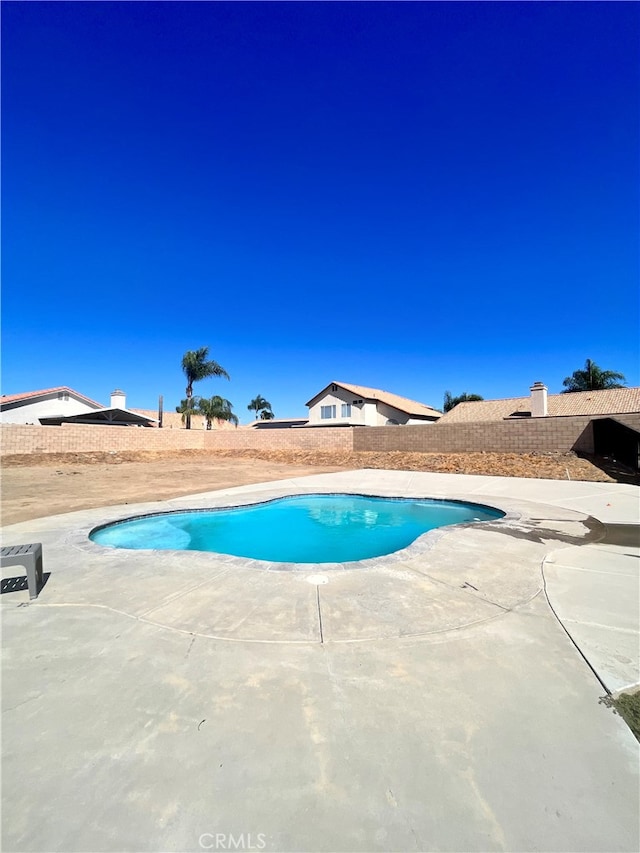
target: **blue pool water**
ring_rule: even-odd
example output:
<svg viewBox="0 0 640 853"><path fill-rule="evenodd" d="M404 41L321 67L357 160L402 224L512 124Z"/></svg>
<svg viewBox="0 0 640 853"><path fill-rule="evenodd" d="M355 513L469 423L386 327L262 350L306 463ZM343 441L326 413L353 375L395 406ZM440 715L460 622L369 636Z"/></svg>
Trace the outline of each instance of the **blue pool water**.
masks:
<svg viewBox="0 0 640 853"><path fill-rule="evenodd" d="M464 522L494 520L504 516L504 512L477 504L423 499L394 499L332 494L288 497L256 505L227 509L158 514L115 523L92 531L90 538L100 545L131 549L160 549L209 551L275 562L317 563L354 561L388 554L406 547L422 534L435 528Z"/></svg>

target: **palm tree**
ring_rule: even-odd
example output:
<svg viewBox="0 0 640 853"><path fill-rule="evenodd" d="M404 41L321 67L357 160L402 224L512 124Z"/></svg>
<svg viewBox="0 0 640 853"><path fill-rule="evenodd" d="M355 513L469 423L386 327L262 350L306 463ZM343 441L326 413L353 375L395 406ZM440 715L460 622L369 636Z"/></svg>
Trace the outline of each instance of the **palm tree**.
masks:
<svg viewBox="0 0 640 853"><path fill-rule="evenodd" d="M209 349L208 347L202 347L195 351L189 351L184 354L182 361L182 369L187 379L186 394L187 401L190 401L193 395L193 383L212 376L223 377L230 379L228 373L216 362L212 360L207 360ZM190 430L191 424L191 411L185 412L186 428Z"/></svg>
<svg viewBox="0 0 640 853"><path fill-rule="evenodd" d="M200 398L196 396L188 399L181 400L180 405L176 406L176 412L182 414L182 422L185 423L188 417L190 422L191 415L196 414Z"/></svg>
<svg viewBox="0 0 640 853"><path fill-rule="evenodd" d="M452 396L450 391L445 391L443 411L446 413L455 407L459 402L481 401L484 399L482 396L465 392L456 397Z"/></svg>
<svg viewBox="0 0 640 853"><path fill-rule="evenodd" d="M207 426L207 430L211 429L213 420L227 421L238 425L238 418L232 411L232 405L229 400L218 396L214 396L209 399L205 398L198 398L198 412L204 416Z"/></svg>
<svg viewBox="0 0 640 853"><path fill-rule="evenodd" d="M263 409L260 414L260 418L263 420L270 420L274 418L274 414L271 410Z"/></svg>
<svg viewBox="0 0 640 853"><path fill-rule="evenodd" d="M612 389L621 388L625 387L626 379L624 375L613 371L603 370L594 362L589 359L586 359L584 370L578 370L562 381L565 388L562 393L568 393L582 391Z"/></svg>
<svg viewBox="0 0 640 853"><path fill-rule="evenodd" d="M258 419L259 413L264 412L270 412L273 418L273 414L271 404L264 398L260 395L259 395L251 401L247 408L256 412L255 418ZM262 418L266 420L270 418Z"/></svg>

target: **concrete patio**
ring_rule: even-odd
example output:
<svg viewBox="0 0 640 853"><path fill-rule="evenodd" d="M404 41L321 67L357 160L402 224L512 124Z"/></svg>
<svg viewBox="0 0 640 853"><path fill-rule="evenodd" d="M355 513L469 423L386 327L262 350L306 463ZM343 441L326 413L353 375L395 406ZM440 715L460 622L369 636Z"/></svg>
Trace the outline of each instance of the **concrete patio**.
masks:
<svg viewBox="0 0 640 853"><path fill-rule="evenodd" d="M639 683L639 507L637 487L623 485L370 470L317 475L158 502L89 510L4 527L3 545L42 541L48 581L35 602L23 590L3 595L2 769L4 851L185 851L243 849L278 851L635 851L640 849L638 743L622 720L600 701L605 695ZM86 539L91 528L106 521L162 509L233 505L284 495L318 491L467 499L500 507L508 516L500 521L433 531L402 552L355 566L285 566L198 552L132 552L101 548Z"/></svg>

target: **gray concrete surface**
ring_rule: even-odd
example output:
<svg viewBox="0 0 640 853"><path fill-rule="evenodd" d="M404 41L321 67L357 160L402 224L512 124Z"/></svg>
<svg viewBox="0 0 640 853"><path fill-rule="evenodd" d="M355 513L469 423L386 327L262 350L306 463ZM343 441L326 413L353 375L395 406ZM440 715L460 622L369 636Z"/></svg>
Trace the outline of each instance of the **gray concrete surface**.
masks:
<svg viewBox="0 0 640 853"><path fill-rule="evenodd" d="M3 672L2 691L2 849L6 851L184 851L242 849L281 851L635 851L640 847L638 744L622 720L600 701L605 692L638 683L638 491L632 486L381 471L353 471L250 486L169 501L162 508L218 506L295 493L327 491L462 498L490 503L508 512L506 520L430 533L407 551L354 568L310 566L293 571L236 558L191 552L127 552L101 548L85 539L93 525L160 508L159 503L76 512L4 528L3 544L42 540L48 580L37 601L29 603L27 591L2 595Z"/></svg>

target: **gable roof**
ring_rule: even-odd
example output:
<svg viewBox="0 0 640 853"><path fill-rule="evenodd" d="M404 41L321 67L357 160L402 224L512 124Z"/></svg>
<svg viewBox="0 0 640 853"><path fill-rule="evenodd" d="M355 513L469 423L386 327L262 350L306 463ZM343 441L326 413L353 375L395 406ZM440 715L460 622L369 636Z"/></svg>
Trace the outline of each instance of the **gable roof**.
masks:
<svg viewBox="0 0 640 853"><path fill-rule="evenodd" d="M562 417L582 415L591 416L602 416L618 414L640 412L640 387L577 392L548 395L548 417ZM441 417L440 423L468 423L504 420L513 417L528 417L531 413L531 396L484 401L462 402Z"/></svg>
<svg viewBox="0 0 640 853"><path fill-rule="evenodd" d="M334 381L328 384L325 388L305 404L309 406L333 384L352 393L356 396L369 400L379 401L407 414L424 417L441 418L441 412L425 404L379 389L348 383Z"/></svg>
<svg viewBox="0 0 640 853"><path fill-rule="evenodd" d="M86 403L97 409L103 408L101 404L93 400L66 386L60 386L52 388L10 395L4 395L0 397L0 408L8 404L19 404L23 402L27 403L39 397L48 396L62 392L65 392Z"/></svg>

